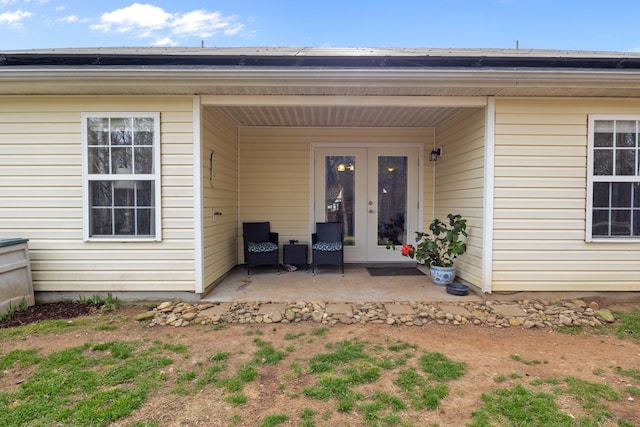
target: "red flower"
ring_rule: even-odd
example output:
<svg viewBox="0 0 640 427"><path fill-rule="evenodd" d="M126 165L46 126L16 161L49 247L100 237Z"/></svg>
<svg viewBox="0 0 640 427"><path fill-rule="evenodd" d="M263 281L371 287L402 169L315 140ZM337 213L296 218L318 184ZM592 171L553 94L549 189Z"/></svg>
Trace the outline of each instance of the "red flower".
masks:
<svg viewBox="0 0 640 427"><path fill-rule="evenodd" d="M401 252L403 256L407 256L412 252L413 248L412 246L407 244L403 244L401 250Z"/></svg>

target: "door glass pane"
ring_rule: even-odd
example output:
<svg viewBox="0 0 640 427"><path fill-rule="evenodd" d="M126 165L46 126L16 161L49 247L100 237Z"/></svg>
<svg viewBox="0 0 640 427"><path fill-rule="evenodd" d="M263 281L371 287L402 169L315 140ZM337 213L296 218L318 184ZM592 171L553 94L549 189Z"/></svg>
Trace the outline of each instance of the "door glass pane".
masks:
<svg viewBox="0 0 640 427"><path fill-rule="evenodd" d="M325 209L327 222L342 222L343 226L344 240L344 245L355 245L354 231L355 229L354 219L355 205L355 156L326 156L325 161Z"/></svg>
<svg viewBox="0 0 640 427"><path fill-rule="evenodd" d="M407 156L380 156L378 159L378 245L385 245L387 241L391 241L395 244L401 244L407 241L407 232L405 226L407 218L407 187L408 183L407 160Z"/></svg>

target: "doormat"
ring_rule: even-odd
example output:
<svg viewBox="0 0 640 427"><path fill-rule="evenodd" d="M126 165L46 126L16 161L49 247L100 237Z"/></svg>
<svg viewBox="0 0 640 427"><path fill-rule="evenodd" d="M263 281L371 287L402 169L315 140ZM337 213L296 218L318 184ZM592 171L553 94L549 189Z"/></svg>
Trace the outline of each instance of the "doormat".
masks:
<svg viewBox="0 0 640 427"><path fill-rule="evenodd" d="M424 275L425 273L415 267L366 267L367 270L371 276L411 276Z"/></svg>

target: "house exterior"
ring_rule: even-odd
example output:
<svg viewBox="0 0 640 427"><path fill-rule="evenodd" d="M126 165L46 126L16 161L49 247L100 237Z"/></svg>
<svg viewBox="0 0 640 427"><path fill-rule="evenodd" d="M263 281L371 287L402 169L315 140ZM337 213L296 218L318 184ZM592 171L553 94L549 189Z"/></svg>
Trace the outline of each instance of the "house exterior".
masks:
<svg viewBox="0 0 640 427"><path fill-rule="evenodd" d="M63 49L0 52L0 238L28 238L35 292L182 292L205 294L243 260L241 224L246 221L269 221L283 244L291 239L309 242L316 221L344 220L349 244L345 249L346 262L381 262L402 260L398 252L385 250L383 240L412 241L413 231L426 228L433 218L457 212L469 220L468 252L457 261L459 279L487 291L640 291L640 54L629 53L512 50L221 48L120 48L116 49Z"/></svg>

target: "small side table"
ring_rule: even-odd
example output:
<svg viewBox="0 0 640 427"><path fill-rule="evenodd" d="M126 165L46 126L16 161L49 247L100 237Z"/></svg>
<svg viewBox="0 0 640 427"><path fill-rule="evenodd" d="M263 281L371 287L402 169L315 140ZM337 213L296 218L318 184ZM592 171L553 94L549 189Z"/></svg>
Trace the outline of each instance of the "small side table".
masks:
<svg viewBox="0 0 640 427"><path fill-rule="evenodd" d="M305 266L308 271L308 244L305 242L298 242L296 243L289 243L283 245L283 263L291 265Z"/></svg>

